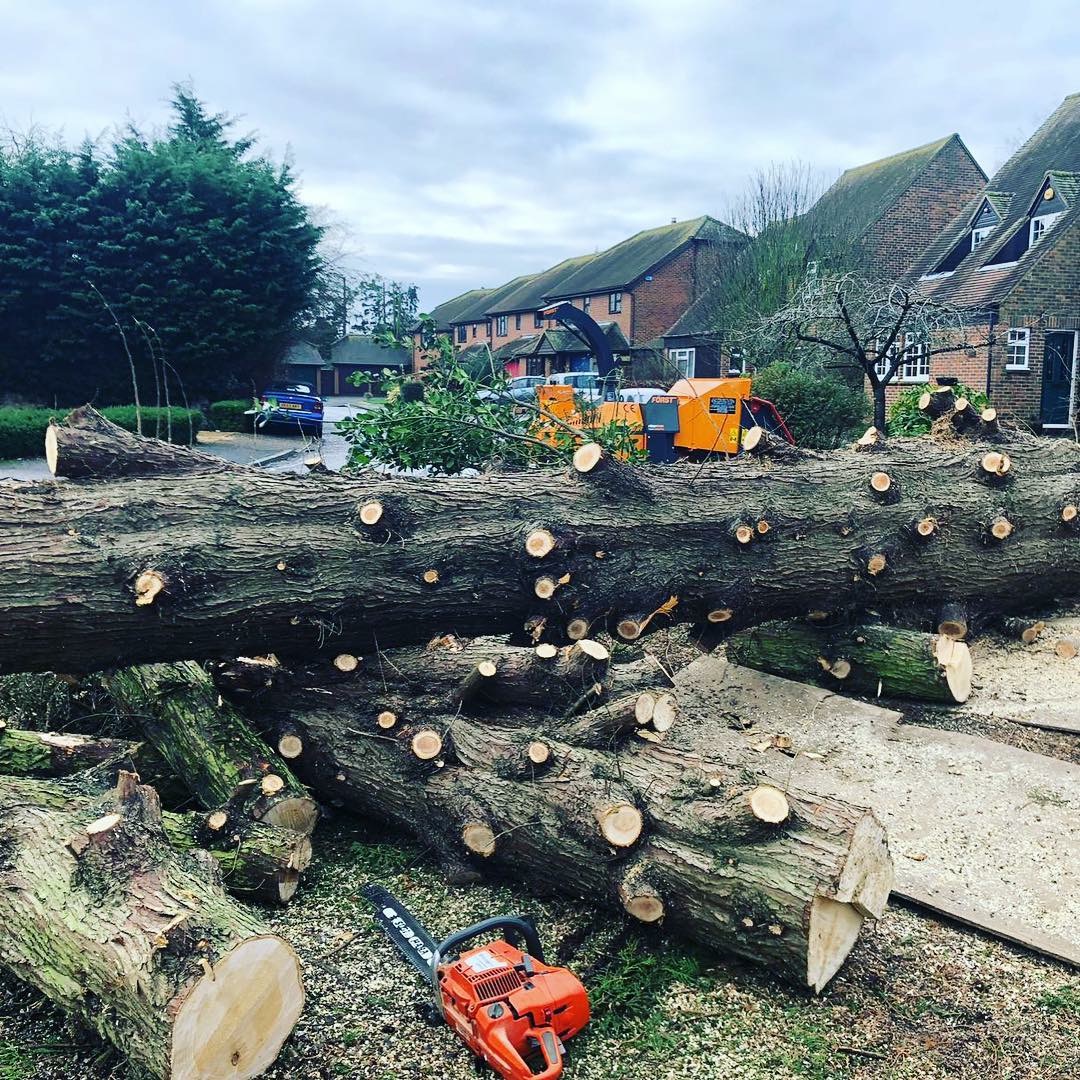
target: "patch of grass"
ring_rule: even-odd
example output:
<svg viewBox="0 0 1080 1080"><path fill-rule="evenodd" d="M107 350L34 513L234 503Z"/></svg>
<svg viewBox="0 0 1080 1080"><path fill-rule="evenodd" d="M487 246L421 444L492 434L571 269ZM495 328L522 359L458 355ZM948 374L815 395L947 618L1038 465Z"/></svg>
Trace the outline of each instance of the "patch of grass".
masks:
<svg viewBox="0 0 1080 1080"><path fill-rule="evenodd" d="M782 1028L785 1040L783 1047L769 1057L767 1064L785 1066L793 1075L811 1080L836 1080L850 1074L850 1066L835 1049L836 1034L830 1031L805 1007L800 1005L784 1008Z"/></svg>
<svg viewBox="0 0 1080 1080"><path fill-rule="evenodd" d="M38 1074L38 1067L37 1054L11 1043L0 1041L0 1080L33 1080Z"/></svg>
<svg viewBox="0 0 1080 1080"><path fill-rule="evenodd" d="M373 878L385 878L400 873L416 860L417 853L415 849L381 842L366 842L354 841L349 848L348 855L351 866L356 870Z"/></svg>
<svg viewBox="0 0 1080 1080"><path fill-rule="evenodd" d="M1080 988L1070 985L1066 985L1054 990L1045 992L1037 1000L1037 1004L1048 1011L1058 1013L1072 1013L1080 1016Z"/></svg>
<svg viewBox="0 0 1080 1080"><path fill-rule="evenodd" d="M655 943L644 942L640 937L633 937L624 943L614 955L592 969L588 976L588 985L596 1031L606 1035L622 1035L634 1028L634 1034L648 1039L659 1035L656 1030L642 1030L636 1022L653 1020L659 1016L659 1001L670 986L676 983L692 986L701 985L705 980L703 963L693 951L677 946L658 949Z"/></svg>
<svg viewBox="0 0 1080 1080"><path fill-rule="evenodd" d="M1028 791L1027 795L1029 802L1045 807L1065 807L1069 805L1068 800L1052 790L1039 788L1033 788Z"/></svg>

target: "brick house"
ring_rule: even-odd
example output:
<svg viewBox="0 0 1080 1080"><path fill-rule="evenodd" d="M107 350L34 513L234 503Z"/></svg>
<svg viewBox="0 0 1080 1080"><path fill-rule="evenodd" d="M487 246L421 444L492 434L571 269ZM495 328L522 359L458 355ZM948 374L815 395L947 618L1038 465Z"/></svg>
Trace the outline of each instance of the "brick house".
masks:
<svg viewBox="0 0 1080 1080"><path fill-rule="evenodd" d="M834 270L862 269L877 276L898 280L908 273L938 234L984 186L987 177L961 139L956 133L930 143L846 170L817 201L801 222L808 259L829 251ZM663 335L665 353L672 369L689 376L722 374L721 352L724 338L724 314L717 284L692 305Z"/></svg>
<svg viewBox="0 0 1080 1080"><path fill-rule="evenodd" d="M451 324L460 314L491 294L493 290L480 288L467 291L433 308L430 314L436 333L449 335L451 331ZM428 366L430 359L423 347L421 329L418 322L411 327L412 345L412 371L419 371Z"/></svg>
<svg viewBox="0 0 1080 1080"><path fill-rule="evenodd" d="M970 327L966 339L979 347L915 358L904 372L907 381L925 381L931 376L954 376L972 388L985 391L998 409L1049 431L1068 429L1080 403L1077 385L1078 335L1080 331L1080 94L1070 95L928 246L912 272L911 281L935 299L963 309Z"/></svg>
<svg viewBox="0 0 1080 1080"><path fill-rule="evenodd" d="M432 313L440 330L449 334L459 351L480 343L490 346L496 363L501 363L509 374L538 374L587 369L594 362L579 340L539 313L543 307L566 300L589 312L602 325L617 353L629 357L655 347L664 328L679 317L715 276L723 260L732 258L747 241L744 235L712 217L704 216L640 232L602 252L569 258L537 274L522 275L493 290L474 290L445 303ZM424 367L418 332L414 333L414 368Z"/></svg>
<svg viewBox="0 0 1080 1080"><path fill-rule="evenodd" d="M330 345L330 361L319 373L318 392L323 395L335 395L356 396L367 392L378 393L381 373L385 370L407 371L410 363L410 350L403 348L388 348L377 343L371 335L349 334ZM350 377L357 374L364 380L356 384L349 382Z"/></svg>

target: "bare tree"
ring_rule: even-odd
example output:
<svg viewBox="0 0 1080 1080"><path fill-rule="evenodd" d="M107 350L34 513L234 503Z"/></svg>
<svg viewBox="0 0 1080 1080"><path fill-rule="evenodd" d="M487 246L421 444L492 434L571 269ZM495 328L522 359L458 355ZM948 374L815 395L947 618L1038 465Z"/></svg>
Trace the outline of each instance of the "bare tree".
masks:
<svg viewBox="0 0 1080 1080"><path fill-rule="evenodd" d="M800 288L787 306L761 321L756 333L763 352L775 348L777 343L787 343L796 362L824 367L857 367L869 382L874 402L874 426L884 433L886 425L886 390L905 366L912 376L929 375L930 358L937 354L985 346L988 342L971 343L966 313L957 307L938 302L898 282L879 281L854 271L833 277L822 274L812 264Z"/></svg>

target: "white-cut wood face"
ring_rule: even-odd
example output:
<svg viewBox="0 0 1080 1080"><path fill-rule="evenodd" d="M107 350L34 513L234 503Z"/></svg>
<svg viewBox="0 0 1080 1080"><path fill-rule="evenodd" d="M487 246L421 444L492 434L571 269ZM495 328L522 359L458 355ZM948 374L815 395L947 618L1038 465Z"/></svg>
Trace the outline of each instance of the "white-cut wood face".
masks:
<svg viewBox="0 0 1080 1080"><path fill-rule="evenodd" d="M836 973L855 944L863 921L863 916L850 904L838 902L819 896L812 902L808 937L807 984L816 992L820 992Z"/></svg>
<svg viewBox="0 0 1080 1080"><path fill-rule="evenodd" d="M173 1029L171 1080L246 1080L261 1075L273 1063L300 1016L305 1001L299 961L291 947L277 936L266 935L246 939L224 956L208 975L202 976L180 1007Z"/></svg>

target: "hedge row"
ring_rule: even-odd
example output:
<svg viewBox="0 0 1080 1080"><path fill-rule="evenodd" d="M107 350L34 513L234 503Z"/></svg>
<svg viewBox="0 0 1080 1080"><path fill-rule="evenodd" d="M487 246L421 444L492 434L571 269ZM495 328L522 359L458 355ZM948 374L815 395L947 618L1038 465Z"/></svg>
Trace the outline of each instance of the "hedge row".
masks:
<svg viewBox="0 0 1080 1080"><path fill-rule="evenodd" d="M51 419L62 418L66 412L39 408L0 407L0 459L40 457L43 453L45 431ZM143 406L141 410L143 434L153 436L157 434L159 417L161 438L166 438L168 414L172 415L172 442L186 444L205 426L205 416L199 411L174 407L169 410ZM134 432L137 427L135 406L111 406L101 410L103 415L124 429Z"/></svg>
<svg viewBox="0 0 1080 1080"><path fill-rule="evenodd" d="M253 416L244 414L253 409L252 399L220 400L209 405L209 417L214 428L221 431L250 432L253 428Z"/></svg>

